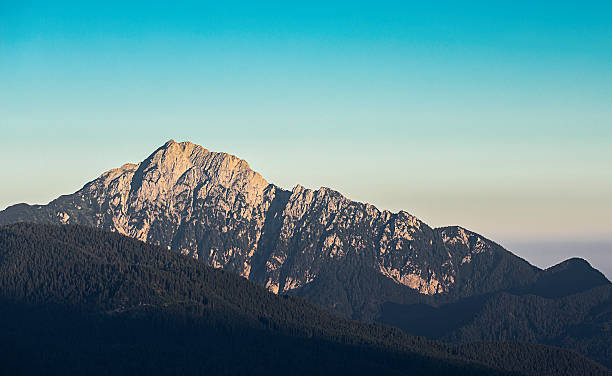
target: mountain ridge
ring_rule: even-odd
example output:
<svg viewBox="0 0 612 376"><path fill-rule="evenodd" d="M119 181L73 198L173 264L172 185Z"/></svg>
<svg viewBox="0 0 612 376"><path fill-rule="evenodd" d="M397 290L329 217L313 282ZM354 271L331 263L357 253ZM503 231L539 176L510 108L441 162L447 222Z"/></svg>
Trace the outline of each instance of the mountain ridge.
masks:
<svg viewBox="0 0 612 376"><path fill-rule="evenodd" d="M192 257L209 265L238 274L278 294L295 294L350 318L367 322L382 321L410 330L411 308L421 313L420 304L436 308L436 317L458 325L441 334L436 329L425 335L463 341L499 339L511 340L550 341L542 330L528 329L534 319L549 324L555 316L567 314L546 299L563 299L572 296L594 312L576 311L574 317L565 317L565 326L555 329L562 340L551 343L577 349L572 330L583 321L600 331L608 326L608 303L591 297L589 291L600 286L610 286L610 281L586 263L570 260L547 270L540 269L483 236L459 226L433 228L408 212L381 210L370 204L353 201L326 186L315 190L298 185L288 191L270 183L240 158L226 153L212 152L196 144L171 140L157 149L143 161L107 171L72 194L61 196L46 205L19 204L0 211L0 225L23 221L91 226L120 233ZM587 342L577 348L595 348L596 359L608 365L612 364L605 341L598 336L595 343ZM462 300L476 302L470 309L469 323L453 320L453 303L462 304ZM505 315L499 307L532 311L532 315L518 315L504 327L495 317ZM543 317L533 306L548 307ZM474 325L478 319L486 328L475 330Z"/></svg>
<svg viewBox="0 0 612 376"><path fill-rule="evenodd" d="M359 225L374 227L370 234L369 244L365 244L359 238L341 239L333 230L321 241L327 258L342 257L351 249L380 248L374 266L384 275L398 283L428 295L448 292L454 283L456 272L452 262L469 263L473 255L490 247L501 248L476 234L459 227L431 228L404 210L397 213L379 209L370 204L351 201L336 191L325 187L313 190L297 185L289 192L267 182L261 175L251 169L246 161L226 153L213 152L190 142L178 143L171 139L138 164L125 164L120 168L107 171L72 195L63 196L46 205L31 207L47 213L27 214L28 206L10 207L0 213L0 223L28 220L92 225L119 232L137 239L169 247L173 250L198 258L205 257L210 265L229 269L249 278L251 271L251 258L257 250L269 207L277 196L289 196L283 204L281 230L280 237L292 241L296 224L313 211L320 210L319 222L329 227L337 214L356 216L349 219L340 217L340 227L349 227L352 219L359 221L366 217ZM216 216L227 222L236 222L234 228L246 224L242 220L251 221L237 231L251 231L252 239L244 239L240 257L223 252L217 243L181 238L180 232L193 231L193 226L183 225L186 219L204 222ZM284 269L282 274L276 271L291 254L278 249L283 247L276 244L277 252L266 259L263 275L254 276L274 292L287 292L310 282L316 271L300 276ZM436 249L432 252L446 259L437 265L424 265L413 258L394 263L393 257L410 246L414 232L418 236L424 232L428 234L429 247L421 243L421 248L435 249L433 232L440 232L442 243L462 244L461 259L455 260L448 250ZM214 207L210 217L193 219L192 213L196 205ZM174 228L169 230L159 223L159 217L173 221ZM221 236L232 227L227 224L218 229ZM232 218L228 211L238 211L241 218ZM471 235L477 235L469 245ZM7 220L11 212L17 214ZM339 214L343 208L349 209Z"/></svg>
<svg viewBox="0 0 612 376"><path fill-rule="evenodd" d="M258 281L275 293L292 291L311 282L326 262L347 257L363 258L383 275L398 283L426 295L444 294L467 295L514 287L515 281L504 279L504 270L497 279L470 286L476 274L486 272L503 258L519 266L524 279L533 280L541 270L482 236L459 226L432 228L403 209L396 213L376 208L371 204L352 201L330 188L309 189L297 184L290 192L270 183L243 160L231 154L211 151L194 143L169 140L139 164L129 163L105 172L73 194L62 196L46 205L14 205L0 212L0 224L25 221L91 225L157 244ZM315 265L310 270L298 270L284 262L295 258ZM478 258L485 267L472 267L472 258ZM361 234L347 233L352 227L361 228ZM306 261L299 253L308 253ZM229 240L228 233L238 237Z"/></svg>

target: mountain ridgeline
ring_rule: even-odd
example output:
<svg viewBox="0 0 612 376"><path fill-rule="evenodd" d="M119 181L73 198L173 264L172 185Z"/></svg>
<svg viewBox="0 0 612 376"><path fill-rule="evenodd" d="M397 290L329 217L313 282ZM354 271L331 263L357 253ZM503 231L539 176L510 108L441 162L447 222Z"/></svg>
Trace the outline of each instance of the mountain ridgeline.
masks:
<svg viewBox="0 0 612 376"><path fill-rule="evenodd" d="M379 210L371 205L351 201L327 187L314 191L298 185L290 192L269 183L257 173L251 170L246 162L228 154L211 152L195 144L169 141L140 164L127 164L118 169L108 171L73 194L60 197L47 205L30 206L23 204L10 207L0 213L0 225L22 221L88 225L116 232L192 256L212 266L234 272L262 284L275 293L291 291L302 288L315 280L332 264L359 264L413 291L427 295L446 294L454 296L467 296L518 287L536 280L539 270L483 237L459 227L433 229L407 212L393 213ZM351 303L338 300L334 309L345 314L359 316L359 309Z"/></svg>
<svg viewBox="0 0 612 376"><path fill-rule="evenodd" d="M516 340L551 344L577 350L612 367L612 306L610 281L583 260L573 259L547 270L541 270L480 235L460 227L432 228L407 212L394 213L348 199L328 188L311 190L298 185L289 192L269 183L243 160L229 154L213 152L189 142L178 143L170 140L139 164L127 164L104 173L73 194L62 196L46 205L14 205L0 212L0 224L27 222L86 225L118 233L189 256L213 267L236 273L265 287L273 293L298 295L350 318L368 322L377 321L395 325L409 332L455 342L469 342L483 340Z"/></svg>
<svg viewBox="0 0 612 376"><path fill-rule="evenodd" d="M264 288L234 274L212 268L200 262L121 235L83 226L63 226L43 224L17 224L0 227L0 359L0 373L13 375L62 374L116 375L121 374L164 374L189 375L194 374L302 375L323 374L432 375L608 375L609 371L600 365L572 351L532 344L504 343L479 343L468 345L453 345L430 341L380 324L365 324L341 318L298 297L272 294Z"/></svg>

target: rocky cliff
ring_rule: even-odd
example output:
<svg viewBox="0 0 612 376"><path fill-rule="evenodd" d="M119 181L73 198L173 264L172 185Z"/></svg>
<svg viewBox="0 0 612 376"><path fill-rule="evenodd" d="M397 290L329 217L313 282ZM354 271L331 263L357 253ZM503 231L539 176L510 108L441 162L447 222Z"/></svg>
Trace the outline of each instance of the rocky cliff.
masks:
<svg viewBox="0 0 612 376"><path fill-rule="evenodd" d="M364 203L355 202L328 188L313 190L298 185L289 192L269 183L243 160L225 153L213 152L189 142L178 143L171 140L151 154L146 160L107 171L75 193L60 197L47 205L15 205L0 212L0 224L24 221L89 225L117 232L188 255L217 268L223 268L260 283L275 293L295 292L313 295L313 288L331 291L330 271L339 274L358 268L360 275L367 275L399 290L399 295L417 292L421 295L465 296L516 287L534 281L539 270L484 237L460 227L432 228L407 212L392 213ZM350 316L362 319L364 306L383 298L384 292L371 291L366 299L364 293L350 288L342 288L344 297L339 296L317 301Z"/></svg>

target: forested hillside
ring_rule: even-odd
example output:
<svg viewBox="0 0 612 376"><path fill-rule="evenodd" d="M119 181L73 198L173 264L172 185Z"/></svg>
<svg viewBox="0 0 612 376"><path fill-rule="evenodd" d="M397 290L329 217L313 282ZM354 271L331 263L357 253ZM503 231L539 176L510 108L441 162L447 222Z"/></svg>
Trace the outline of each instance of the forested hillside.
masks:
<svg viewBox="0 0 612 376"><path fill-rule="evenodd" d="M340 318L297 297L275 295L237 275L211 268L195 260L123 236L85 227L18 224L0 227L0 293L1 371L5 374L77 373L102 374L328 374L332 372L346 374L503 374L509 372L537 375L548 374L609 374L608 370L576 353L546 346L509 343L495 343L468 345L448 345L408 335L396 329L376 324L361 324Z"/></svg>
<svg viewBox="0 0 612 376"><path fill-rule="evenodd" d="M379 321L405 329L407 333L458 343L469 343L479 341L505 341L512 340L553 345L575 350L610 367L612 363L612 285L600 272L594 269L584 260L571 259L544 271L533 284L517 289L471 297L441 304L434 301L422 302L416 301L406 304L384 303Z"/></svg>

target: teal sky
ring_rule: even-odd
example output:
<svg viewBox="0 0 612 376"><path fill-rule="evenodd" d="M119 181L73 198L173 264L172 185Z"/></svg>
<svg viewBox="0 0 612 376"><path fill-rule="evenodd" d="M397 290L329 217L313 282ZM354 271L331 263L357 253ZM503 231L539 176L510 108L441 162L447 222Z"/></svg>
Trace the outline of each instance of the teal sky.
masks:
<svg viewBox="0 0 612 376"><path fill-rule="evenodd" d="M339 190L350 198L394 210L405 209L434 226L459 224L506 244L549 241L610 242L612 230L612 5L609 1L471 2L304 2L299 4L238 2L164 4L160 2L52 2L0 2L0 120L2 183L0 187L0 209L18 202L45 203L59 195L75 191L105 170L142 159L170 138L195 142L215 151L225 151L244 158L268 180L288 189L298 183L313 188L326 186Z"/></svg>

